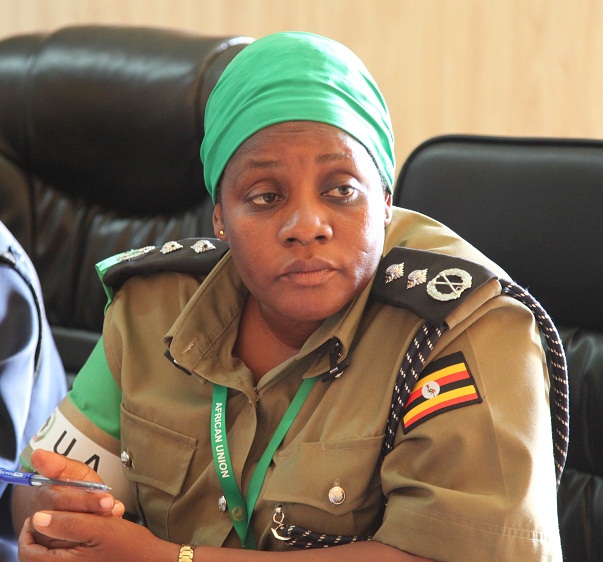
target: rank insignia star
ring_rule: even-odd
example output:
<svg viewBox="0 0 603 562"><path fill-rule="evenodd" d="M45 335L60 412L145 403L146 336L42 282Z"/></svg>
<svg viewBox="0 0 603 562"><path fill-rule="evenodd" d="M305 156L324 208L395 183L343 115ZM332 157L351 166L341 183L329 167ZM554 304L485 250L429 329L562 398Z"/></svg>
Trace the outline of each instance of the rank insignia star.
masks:
<svg viewBox="0 0 603 562"><path fill-rule="evenodd" d="M415 270L409 273L408 278L407 285L407 289L410 289L425 283L427 280L427 268L422 270Z"/></svg>
<svg viewBox="0 0 603 562"><path fill-rule="evenodd" d="M208 240L198 240L195 244L191 246L191 250L192 249L197 253L201 253L213 250L217 249L216 248L214 244L213 244Z"/></svg>
<svg viewBox="0 0 603 562"><path fill-rule="evenodd" d="M160 250L161 253L164 254L170 253L178 250L183 248L183 247L179 242L175 241L171 241L165 243Z"/></svg>
<svg viewBox="0 0 603 562"><path fill-rule="evenodd" d="M139 249L134 249L124 252L117 257L117 260L121 262L123 261L127 261L148 253L155 249L155 246L147 246Z"/></svg>
<svg viewBox="0 0 603 562"><path fill-rule="evenodd" d="M391 282L404 276L404 263L400 263L398 264L394 264L388 267L385 272L385 282L386 284Z"/></svg>

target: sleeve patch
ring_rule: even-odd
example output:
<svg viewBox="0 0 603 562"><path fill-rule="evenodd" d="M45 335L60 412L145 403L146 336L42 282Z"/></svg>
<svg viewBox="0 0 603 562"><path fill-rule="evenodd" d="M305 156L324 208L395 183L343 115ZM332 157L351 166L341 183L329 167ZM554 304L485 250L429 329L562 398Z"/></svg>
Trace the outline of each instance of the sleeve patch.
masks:
<svg viewBox="0 0 603 562"><path fill-rule="evenodd" d="M402 426L404 435L425 421L439 414L458 408L482 402L482 398L462 352L458 352L435 361L426 367L415 385L403 411L402 418Z"/></svg>
<svg viewBox="0 0 603 562"><path fill-rule="evenodd" d="M135 512L136 508L132 502L129 484L124 472L118 448L116 452L109 451L95 441L75 426L71 417L75 412L76 408L70 405L67 398L62 403L53 413L44 425L30 441L28 446L22 455L22 464L31 470L31 453L37 449L45 449L80 461L89 466L98 473L102 480L112 488L112 494L126 505L127 512Z"/></svg>

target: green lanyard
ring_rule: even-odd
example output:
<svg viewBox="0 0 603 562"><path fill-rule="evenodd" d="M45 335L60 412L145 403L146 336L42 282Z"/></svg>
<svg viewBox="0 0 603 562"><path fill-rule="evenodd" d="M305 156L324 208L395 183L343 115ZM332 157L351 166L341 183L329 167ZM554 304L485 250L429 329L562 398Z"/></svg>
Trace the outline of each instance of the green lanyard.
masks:
<svg viewBox="0 0 603 562"><path fill-rule="evenodd" d="M213 404L211 426L212 453L215 467L228 507L231 520L244 548L253 550L257 550L257 544L250 525L251 517L265 477L273 457L275 453L305 401L318 377L313 377L303 381L277 428L266 449L262 455L254 471L249 485L247 503L244 499L235 479L228 447L226 431L226 407L228 388L214 383L212 396Z"/></svg>

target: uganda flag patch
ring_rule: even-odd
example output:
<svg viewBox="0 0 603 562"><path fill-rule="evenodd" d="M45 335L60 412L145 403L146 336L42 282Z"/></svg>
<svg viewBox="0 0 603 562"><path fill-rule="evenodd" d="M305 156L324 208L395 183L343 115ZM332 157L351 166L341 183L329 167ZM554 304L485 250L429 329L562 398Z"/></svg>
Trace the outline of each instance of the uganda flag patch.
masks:
<svg viewBox="0 0 603 562"><path fill-rule="evenodd" d="M458 352L437 360L427 366L421 374L409 397L402 414L402 427L405 434L428 419L447 411L468 405L483 402L473 377L462 353Z"/></svg>

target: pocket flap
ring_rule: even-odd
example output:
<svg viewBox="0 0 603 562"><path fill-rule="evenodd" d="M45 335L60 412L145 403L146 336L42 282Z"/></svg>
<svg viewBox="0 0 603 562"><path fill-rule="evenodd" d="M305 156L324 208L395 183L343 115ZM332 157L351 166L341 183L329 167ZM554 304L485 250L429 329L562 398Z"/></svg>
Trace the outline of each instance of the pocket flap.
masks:
<svg viewBox="0 0 603 562"><path fill-rule="evenodd" d="M377 474L383 436L371 438L336 442L323 442L303 443L287 448L275 457L275 468L265 488L263 499L280 503L300 503L318 508L335 515L342 515L357 508L366 501L368 496L379 484ZM340 503L333 503L329 493L336 487L342 488L346 498Z"/></svg>
<svg viewBox="0 0 603 562"><path fill-rule="evenodd" d="M126 411L122 405L122 450L129 456L130 466L126 468L126 473L129 480L135 482L148 485L174 496L179 494L188 471L197 443L196 439L161 426Z"/></svg>

